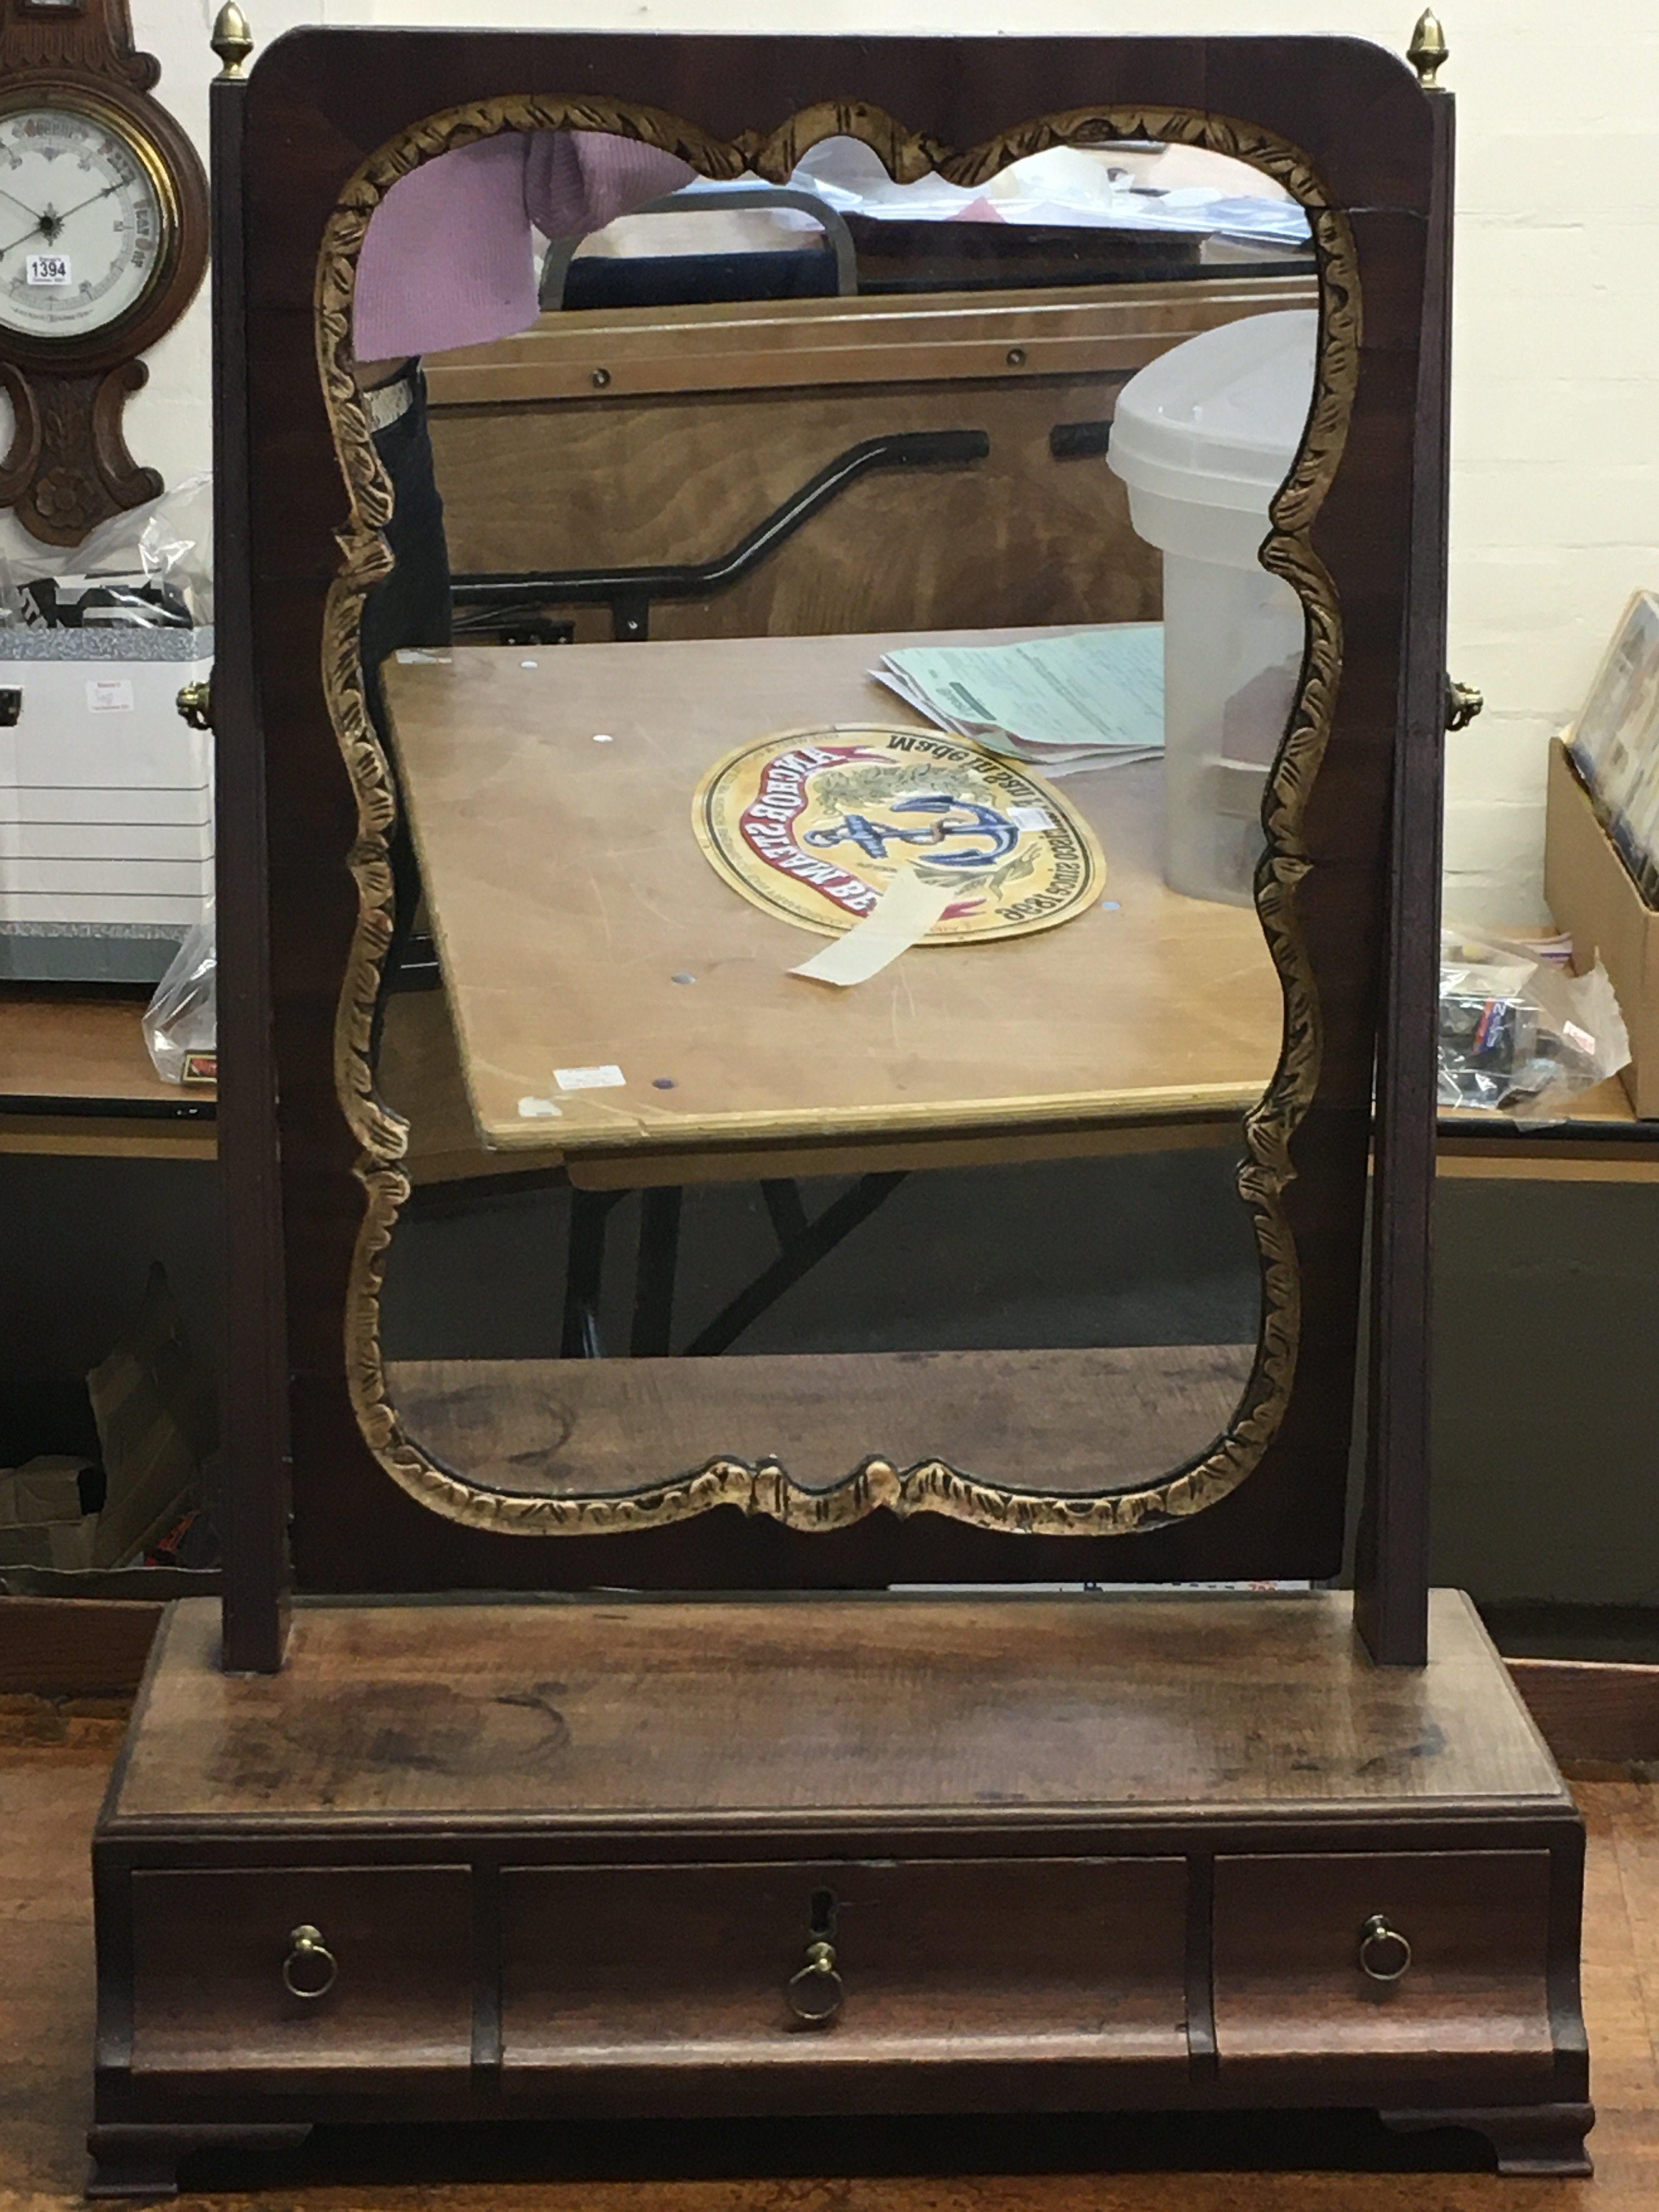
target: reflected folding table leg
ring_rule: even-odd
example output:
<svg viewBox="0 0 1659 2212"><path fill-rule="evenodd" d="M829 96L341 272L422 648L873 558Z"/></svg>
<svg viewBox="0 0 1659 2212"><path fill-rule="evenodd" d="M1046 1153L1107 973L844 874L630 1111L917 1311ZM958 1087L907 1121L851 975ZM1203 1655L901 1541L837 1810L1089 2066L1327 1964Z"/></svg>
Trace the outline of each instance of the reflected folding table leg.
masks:
<svg viewBox="0 0 1659 2212"><path fill-rule="evenodd" d="M667 1186L642 1192L636 1268L635 1291L629 1349L632 1357L667 1357L672 1351L671 1338L683 1195L682 1187Z"/></svg>
<svg viewBox="0 0 1659 2212"><path fill-rule="evenodd" d="M606 1220L612 1208L627 1194L612 1190L592 1191L572 1188L560 1350L562 1358L604 1357L599 1329L599 1310L604 1267Z"/></svg>
<svg viewBox="0 0 1659 2212"><path fill-rule="evenodd" d="M684 1357L714 1356L726 1351L752 1323L884 1203L907 1178L904 1170L865 1175L813 1219L807 1218L796 1186L781 1180L763 1182L762 1190L781 1248L778 1258L715 1315L684 1348Z"/></svg>

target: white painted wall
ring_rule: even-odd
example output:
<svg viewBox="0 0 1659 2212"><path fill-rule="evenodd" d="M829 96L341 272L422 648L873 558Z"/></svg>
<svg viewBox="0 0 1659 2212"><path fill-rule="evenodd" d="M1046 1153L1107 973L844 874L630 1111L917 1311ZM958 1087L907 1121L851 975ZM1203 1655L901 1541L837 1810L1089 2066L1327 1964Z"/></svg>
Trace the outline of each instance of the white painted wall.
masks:
<svg viewBox="0 0 1659 2212"><path fill-rule="evenodd" d="M1462 128L1452 616L1454 672L1486 690L1487 714L1451 744L1447 799L1449 909L1462 920L1534 920L1540 913L1545 740L1579 702L1625 598L1638 585L1659 585L1659 15L1650 0L1604 0L1566 17L1553 0L1443 0ZM1417 1L1412 0L817 0L799 28L1053 33L1342 32L1404 47ZM262 43L298 21L537 24L570 28L776 29L775 0L248 0L253 30ZM171 478L208 464L208 368L205 301L154 352L150 386L129 410L133 451ZM132 0L136 33L164 64L160 94L195 131L204 129L212 0Z"/></svg>

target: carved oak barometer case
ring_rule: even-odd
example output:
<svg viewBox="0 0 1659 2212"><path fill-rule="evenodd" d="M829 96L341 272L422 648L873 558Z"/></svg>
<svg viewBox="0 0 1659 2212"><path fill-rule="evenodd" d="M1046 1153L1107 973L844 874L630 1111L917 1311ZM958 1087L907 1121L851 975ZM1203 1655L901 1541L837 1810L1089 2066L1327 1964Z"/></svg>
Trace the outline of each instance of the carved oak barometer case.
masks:
<svg viewBox="0 0 1659 2212"><path fill-rule="evenodd" d="M1467 1600L1425 1587L1426 1317L1443 621L1451 120L1430 18L1412 58L1343 39L864 40L305 31L245 74L239 24L214 93L223 1158L228 1196L225 1603L172 1609L99 1835L98 2191L153 2193L202 2145L301 2143L318 2120L1372 2107L1395 2128L1474 2127L1508 2168L1581 2172L1589 2114L1576 1975L1583 1831ZM709 831L707 793L751 756L788 764L732 814L789 893L756 896ZM1045 866L1077 892L1045 928L968 926L991 893L1033 915ZM1366 1446L1354 1589L1339 1589L1357 1394ZM637 1222L631 1310L606 1259L606 1219ZM1013 670L1047 708L988 708L974 687ZM810 957L872 908L844 945L853 983L820 981ZM1081 653L1092 673L1060 708L1046 672ZM492 264L487 286L442 264L453 238ZM896 939L895 880L927 913Z"/></svg>
<svg viewBox="0 0 1659 2212"><path fill-rule="evenodd" d="M163 488L158 472L136 464L122 434L125 401L148 381L143 356L186 310L202 279L208 250L207 182L190 136L151 94L161 72L154 57L135 51L127 0L6 0L0 19L0 383L12 416L9 448L0 459L0 498L35 538L54 545L76 545L103 520L155 497Z"/></svg>

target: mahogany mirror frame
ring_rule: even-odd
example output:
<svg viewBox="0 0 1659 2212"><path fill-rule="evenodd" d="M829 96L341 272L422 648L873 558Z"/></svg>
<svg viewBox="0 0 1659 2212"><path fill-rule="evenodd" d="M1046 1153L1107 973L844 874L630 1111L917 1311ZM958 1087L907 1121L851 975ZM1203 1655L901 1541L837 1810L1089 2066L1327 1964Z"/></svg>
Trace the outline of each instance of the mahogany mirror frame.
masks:
<svg viewBox="0 0 1659 2212"><path fill-rule="evenodd" d="M1342 1565L1368 1202L1372 1218L1367 1481L1359 1542L1360 1620L1375 1657L1420 1664L1425 1579L1427 1231L1432 1161L1434 977L1444 690L1444 504L1450 103L1379 47L1346 39L842 39L329 30L291 33L214 91L218 601L221 1147L227 1214L226 1664L260 1671L281 1664L286 1592L460 1589L868 1587L897 1583L1334 1577ZM361 809L329 701L330 604L350 555L347 496L317 355L319 259L367 167L419 122L488 102L550 127L586 103L601 128L617 100L695 125L699 142L769 161L853 120L908 161L1000 162L1046 143L1033 118L1185 137L1224 151L1289 148L1314 220L1322 290L1321 405L1338 404L1342 435L1306 447L1274 518L1304 499L1307 572L1324 577L1298 711L1320 726L1304 758L1277 883L1293 923L1274 957L1303 963L1275 1085L1303 1088L1276 1123L1285 1252L1293 1253L1296 1352L1276 1420L1245 1479L1200 1510L1125 1536L1014 1534L931 1513L874 1512L823 1533L719 1508L665 1527L578 1537L511 1535L441 1517L395 1486L366 1439L349 1371L349 1297L369 1197L361 1135L341 1103L337 1059L362 909Z"/></svg>

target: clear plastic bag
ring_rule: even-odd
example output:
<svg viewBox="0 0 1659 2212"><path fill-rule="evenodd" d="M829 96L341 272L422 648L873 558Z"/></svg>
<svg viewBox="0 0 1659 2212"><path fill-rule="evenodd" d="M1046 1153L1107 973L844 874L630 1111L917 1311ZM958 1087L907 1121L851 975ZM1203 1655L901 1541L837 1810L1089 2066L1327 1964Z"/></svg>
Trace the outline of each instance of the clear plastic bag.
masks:
<svg viewBox="0 0 1659 2212"><path fill-rule="evenodd" d="M206 628L213 623L211 518L212 477L204 474L186 478L146 505L112 517L76 545L64 549L31 543L27 551L0 552L0 618L33 628L93 626Z"/></svg>
<svg viewBox="0 0 1659 2212"><path fill-rule="evenodd" d="M216 938L214 902L208 901L200 920L189 931L161 980L143 1018L146 1046L157 1073L164 1080L177 1082L211 1080L216 1070Z"/></svg>
<svg viewBox="0 0 1659 2212"><path fill-rule="evenodd" d="M1442 939L1439 1007L1438 1101L1442 1109L1476 1109L1528 1119L1559 1117L1577 1096L1617 1073L1631 1058L1627 1033L1609 977L1601 962L1582 976L1526 945L1500 939L1469 939L1445 932Z"/></svg>

